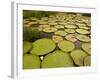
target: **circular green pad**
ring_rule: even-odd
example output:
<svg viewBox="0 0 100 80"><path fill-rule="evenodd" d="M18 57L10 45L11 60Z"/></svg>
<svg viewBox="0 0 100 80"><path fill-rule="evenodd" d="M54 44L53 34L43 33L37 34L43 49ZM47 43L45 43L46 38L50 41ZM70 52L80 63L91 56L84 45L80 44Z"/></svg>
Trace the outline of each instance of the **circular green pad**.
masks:
<svg viewBox="0 0 100 80"><path fill-rule="evenodd" d="M64 26L62 25L55 25L54 27L58 29L64 29Z"/></svg>
<svg viewBox="0 0 100 80"><path fill-rule="evenodd" d="M89 43L83 43L82 45L82 49L88 53L89 54L91 54L91 44Z"/></svg>
<svg viewBox="0 0 100 80"><path fill-rule="evenodd" d="M80 49L75 49L77 50L73 50L71 53L71 55L76 65L83 66L84 59L87 55L84 51Z"/></svg>
<svg viewBox="0 0 100 80"><path fill-rule="evenodd" d="M75 36L76 35L70 34L69 34L65 36L65 39L70 40L68 41L76 42L77 40Z"/></svg>
<svg viewBox="0 0 100 80"><path fill-rule="evenodd" d="M23 44L23 53L27 53L32 47L32 44L30 42L26 41L24 41Z"/></svg>
<svg viewBox="0 0 100 80"><path fill-rule="evenodd" d="M69 28L74 29L78 27L75 25L66 25L65 28Z"/></svg>
<svg viewBox="0 0 100 80"><path fill-rule="evenodd" d="M54 32L58 29L51 27L49 28L44 28L43 31L46 32Z"/></svg>
<svg viewBox="0 0 100 80"><path fill-rule="evenodd" d="M91 56L88 56L84 58L84 66L90 66L91 64Z"/></svg>
<svg viewBox="0 0 100 80"><path fill-rule="evenodd" d="M75 30L73 29L66 29L64 30L68 33L75 33Z"/></svg>
<svg viewBox="0 0 100 80"><path fill-rule="evenodd" d="M67 34L66 32L62 30L59 30L55 32L55 35L64 36Z"/></svg>
<svg viewBox="0 0 100 80"><path fill-rule="evenodd" d="M74 66L73 61L69 54L61 51L60 50L56 50L58 51L54 51L53 53L50 53L44 57L44 60L42 62L42 68L50 68L63 67L70 67Z"/></svg>
<svg viewBox="0 0 100 80"><path fill-rule="evenodd" d="M89 30L91 28L87 26L77 26L81 29Z"/></svg>
<svg viewBox="0 0 100 80"><path fill-rule="evenodd" d="M81 41L86 42L90 42L90 38L88 36L84 35L76 35L76 38Z"/></svg>
<svg viewBox="0 0 100 80"><path fill-rule="evenodd" d="M39 39L34 42L33 41L33 46L34 46L31 51L32 54L39 55L44 55L52 51L56 48L56 45L53 41L53 40L45 38L41 38L43 39Z"/></svg>
<svg viewBox="0 0 100 80"><path fill-rule="evenodd" d="M62 36L58 36L54 35L53 37L52 35L52 40L56 43L57 43L63 40L63 37Z"/></svg>
<svg viewBox="0 0 100 80"><path fill-rule="evenodd" d="M47 24L52 25L57 25L57 23L55 22L50 22Z"/></svg>
<svg viewBox="0 0 100 80"><path fill-rule="evenodd" d="M58 47L63 51L65 52L69 52L73 50L75 48L74 43L71 42L66 40L64 40L58 43Z"/></svg>
<svg viewBox="0 0 100 80"><path fill-rule="evenodd" d="M80 29L76 29L76 32L82 34L89 34L90 32L88 30Z"/></svg>
<svg viewBox="0 0 100 80"><path fill-rule="evenodd" d="M23 69L31 69L40 68L40 60L38 56L30 54L25 54L23 57Z"/></svg>

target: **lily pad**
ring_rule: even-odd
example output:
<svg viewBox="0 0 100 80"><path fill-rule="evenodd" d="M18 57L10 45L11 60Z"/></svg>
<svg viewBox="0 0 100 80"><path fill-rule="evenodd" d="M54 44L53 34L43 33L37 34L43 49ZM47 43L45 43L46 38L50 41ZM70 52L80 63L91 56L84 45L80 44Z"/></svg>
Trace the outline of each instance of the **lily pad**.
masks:
<svg viewBox="0 0 100 80"><path fill-rule="evenodd" d="M88 53L90 56L91 52L91 44L89 43L83 43L82 45L82 49Z"/></svg>
<svg viewBox="0 0 100 80"><path fill-rule="evenodd" d="M25 54L23 57L23 69L33 69L40 68L40 60L38 56L30 54Z"/></svg>
<svg viewBox="0 0 100 80"><path fill-rule="evenodd" d="M40 24L44 24L44 25L49 23L46 21L42 21L38 23Z"/></svg>
<svg viewBox="0 0 100 80"><path fill-rule="evenodd" d="M24 28L29 28L30 26L30 24L24 24Z"/></svg>
<svg viewBox="0 0 100 80"><path fill-rule="evenodd" d="M57 25L57 22L50 22L47 24L52 25Z"/></svg>
<svg viewBox="0 0 100 80"><path fill-rule="evenodd" d="M54 33L55 35L64 36L67 34L66 32L62 30L59 30Z"/></svg>
<svg viewBox="0 0 100 80"><path fill-rule="evenodd" d="M54 27L58 29L64 29L64 26L62 25L55 25Z"/></svg>
<svg viewBox="0 0 100 80"><path fill-rule="evenodd" d="M65 36L66 39L73 42L76 42L77 40L75 36L76 35L70 34L69 34Z"/></svg>
<svg viewBox="0 0 100 80"><path fill-rule="evenodd" d="M69 28L74 29L78 27L75 25L65 25L65 28Z"/></svg>
<svg viewBox="0 0 100 80"><path fill-rule="evenodd" d="M66 29L64 30L68 33L75 33L75 30L73 29Z"/></svg>
<svg viewBox="0 0 100 80"><path fill-rule="evenodd" d="M67 25L67 23L65 22L61 22L57 24L63 25Z"/></svg>
<svg viewBox="0 0 100 80"><path fill-rule="evenodd" d="M79 26L83 26L82 27L87 25L82 23L78 23L75 25Z"/></svg>
<svg viewBox="0 0 100 80"><path fill-rule="evenodd" d="M76 32L82 34L90 34L90 31L82 29L76 29Z"/></svg>
<svg viewBox="0 0 100 80"><path fill-rule="evenodd" d="M48 33L53 32L57 31L57 29L52 27L48 28L44 28L43 31L46 32L50 32Z"/></svg>
<svg viewBox="0 0 100 80"><path fill-rule="evenodd" d="M91 66L91 56L88 56L84 58L84 66Z"/></svg>
<svg viewBox="0 0 100 80"><path fill-rule="evenodd" d="M84 35L78 35L80 34L76 35L76 38L81 41L84 42L90 42L90 38L88 36Z"/></svg>
<svg viewBox="0 0 100 80"><path fill-rule="evenodd" d="M26 41L24 41L23 44L23 52L24 54L28 52L32 47L32 44L30 42Z"/></svg>
<svg viewBox="0 0 100 80"><path fill-rule="evenodd" d="M24 24L28 24L30 21L24 19L23 22Z"/></svg>
<svg viewBox="0 0 100 80"><path fill-rule="evenodd" d="M74 50L69 54L72 56L72 57L76 65L83 66L84 62L84 58L88 55L82 50L80 49L76 49Z"/></svg>
<svg viewBox="0 0 100 80"><path fill-rule="evenodd" d="M53 37L52 35L52 40L56 43L57 43L63 40L63 37L54 35Z"/></svg>
<svg viewBox="0 0 100 80"><path fill-rule="evenodd" d="M73 67L74 65L73 61L69 54L61 51L60 50L58 50L56 51L52 52L54 53L50 53L44 57L44 60L42 62L42 68L50 68L63 67Z"/></svg>
<svg viewBox="0 0 100 80"><path fill-rule="evenodd" d="M50 28L50 25L40 25L38 28L39 31L43 31L43 29L48 28Z"/></svg>
<svg viewBox="0 0 100 80"><path fill-rule="evenodd" d="M43 28L41 27L36 28L40 31L43 31Z"/></svg>
<svg viewBox="0 0 100 80"><path fill-rule="evenodd" d="M44 21L48 20L48 17L42 17L41 20L45 20Z"/></svg>
<svg viewBox="0 0 100 80"><path fill-rule="evenodd" d="M63 51L65 52L69 52L73 50L75 48L74 43L71 42L66 40L64 40L58 43L58 47Z"/></svg>
<svg viewBox="0 0 100 80"><path fill-rule="evenodd" d="M55 23L57 21L55 20L48 20L48 23Z"/></svg>
<svg viewBox="0 0 100 80"><path fill-rule="evenodd" d="M36 21L37 19L38 18L32 17L31 16L30 20Z"/></svg>
<svg viewBox="0 0 100 80"><path fill-rule="evenodd" d="M45 38L41 38L43 39L39 39L34 42L33 41L33 46L34 46L31 51L31 54L39 55L43 55L47 54L52 51L56 48L56 45L53 41L53 40Z"/></svg>
<svg viewBox="0 0 100 80"><path fill-rule="evenodd" d="M77 26L81 29L89 30L91 28L87 26Z"/></svg>
<svg viewBox="0 0 100 80"><path fill-rule="evenodd" d="M37 23L39 22L36 21L28 23L30 25L39 24Z"/></svg>
<svg viewBox="0 0 100 80"><path fill-rule="evenodd" d="M46 28L50 28L50 25L41 25L38 27Z"/></svg>

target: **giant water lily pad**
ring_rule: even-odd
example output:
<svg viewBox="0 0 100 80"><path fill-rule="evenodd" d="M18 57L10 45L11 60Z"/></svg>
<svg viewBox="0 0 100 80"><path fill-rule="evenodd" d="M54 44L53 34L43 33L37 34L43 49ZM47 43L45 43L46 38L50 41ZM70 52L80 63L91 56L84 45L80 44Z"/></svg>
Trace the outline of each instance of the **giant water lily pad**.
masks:
<svg viewBox="0 0 100 80"><path fill-rule="evenodd" d="M40 60L38 56L30 54L25 54L23 57L23 69L33 69L40 68Z"/></svg>
<svg viewBox="0 0 100 80"><path fill-rule="evenodd" d="M66 29L64 30L68 33L75 33L75 30L73 29Z"/></svg>
<svg viewBox="0 0 100 80"><path fill-rule="evenodd" d="M24 24L24 28L29 28L30 26L30 24Z"/></svg>
<svg viewBox="0 0 100 80"><path fill-rule="evenodd" d="M55 25L54 27L58 29L64 29L64 26L62 25Z"/></svg>
<svg viewBox="0 0 100 80"><path fill-rule="evenodd" d="M70 67L74 66L73 61L69 54L61 51L59 50L55 51L53 53L49 53L49 54L45 56L42 62L42 68L50 68L63 67Z"/></svg>
<svg viewBox="0 0 100 80"><path fill-rule="evenodd" d="M71 42L66 40L64 40L58 43L58 47L63 51L65 52L69 52L73 50L75 48L74 43Z"/></svg>
<svg viewBox="0 0 100 80"><path fill-rule="evenodd" d="M88 53L89 54L91 54L91 44L89 43L83 43L82 45L82 49Z"/></svg>
<svg viewBox="0 0 100 80"><path fill-rule="evenodd" d="M52 25L57 25L57 22L50 22L47 24Z"/></svg>
<svg viewBox="0 0 100 80"><path fill-rule="evenodd" d="M49 28L44 28L43 31L46 32L50 32L48 33L53 32L54 32L58 29L51 27Z"/></svg>
<svg viewBox="0 0 100 80"><path fill-rule="evenodd" d="M46 21L48 20L48 17L42 17L41 20Z"/></svg>
<svg viewBox="0 0 100 80"><path fill-rule="evenodd" d="M76 32L82 34L89 34L90 32L90 31L82 29L76 29Z"/></svg>
<svg viewBox="0 0 100 80"><path fill-rule="evenodd" d="M39 39L34 42L33 41L33 46L34 46L31 51L31 54L39 55L43 55L47 54L52 51L56 48L56 45L53 41L53 40L45 38L41 38L43 39Z"/></svg>
<svg viewBox="0 0 100 80"><path fill-rule="evenodd" d="M62 30L59 30L55 32L55 35L64 36L67 34L66 32Z"/></svg>
<svg viewBox="0 0 100 80"><path fill-rule="evenodd" d="M37 23L39 22L36 21L28 23L30 25L39 24ZM34 26L33 25L33 27L34 27Z"/></svg>
<svg viewBox="0 0 100 80"><path fill-rule="evenodd" d="M83 66L84 60L84 59L87 55L83 50L79 49L76 49L74 50L70 53L76 65Z"/></svg>
<svg viewBox="0 0 100 80"><path fill-rule="evenodd" d="M70 28L74 29L78 27L75 25L65 25L65 28Z"/></svg>
<svg viewBox="0 0 100 80"><path fill-rule="evenodd" d="M43 29L48 28L50 28L50 25L40 25L38 28L39 31L43 31Z"/></svg>
<svg viewBox="0 0 100 80"><path fill-rule="evenodd" d="M67 23L63 21L57 24L63 25L67 25Z"/></svg>
<svg viewBox="0 0 100 80"><path fill-rule="evenodd" d="M54 35L53 37L52 35L52 40L56 43L57 43L63 40L63 37Z"/></svg>
<svg viewBox="0 0 100 80"><path fill-rule="evenodd" d="M83 26L82 27L87 25L82 23L78 23L75 25L79 26Z"/></svg>
<svg viewBox="0 0 100 80"><path fill-rule="evenodd" d="M49 23L46 21L40 21L39 24L43 24L44 25Z"/></svg>
<svg viewBox="0 0 100 80"><path fill-rule="evenodd" d="M77 26L81 29L89 30L91 28L87 26Z"/></svg>
<svg viewBox="0 0 100 80"><path fill-rule="evenodd" d="M90 42L90 37L89 37L85 35L78 35L80 34L76 35L76 38L81 41L86 42Z"/></svg>
<svg viewBox="0 0 100 80"><path fill-rule="evenodd" d="M32 47L32 44L30 42L26 41L24 41L23 44L23 53L27 53Z"/></svg>
<svg viewBox="0 0 100 80"><path fill-rule="evenodd" d="M75 36L76 35L70 34L69 34L65 36L66 39L73 42L76 42L77 40Z"/></svg>
<svg viewBox="0 0 100 80"><path fill-rule="evenodd" d="M90 66L91 64L91 56L88 56L84 58L84 66Z"/></svg>
<svg viewBox="0 0 100 80"><path fill-rule="evenodd" d="M50 25L41 25L38 27L46 28L50 28Z"/></svg>
<svg viewBox="0 0 100 80"><path fill-rule="evenodd" d="M24 24L28 24L30 21L24 19L23 22Z"/></svg>

